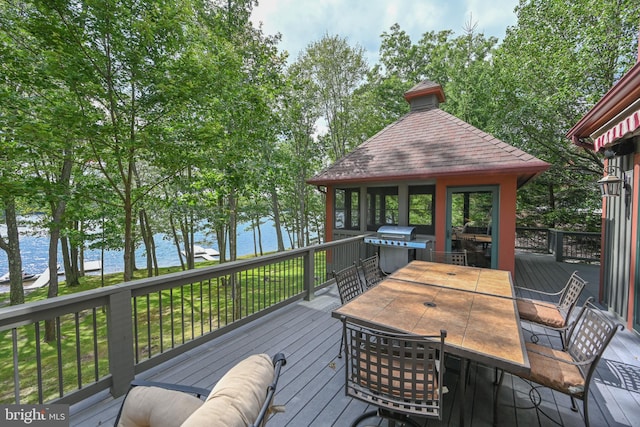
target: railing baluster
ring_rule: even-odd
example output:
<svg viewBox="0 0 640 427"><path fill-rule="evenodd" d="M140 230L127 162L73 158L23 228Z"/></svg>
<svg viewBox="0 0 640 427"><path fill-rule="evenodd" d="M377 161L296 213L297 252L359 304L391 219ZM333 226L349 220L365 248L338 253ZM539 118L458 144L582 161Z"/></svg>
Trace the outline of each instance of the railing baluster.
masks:
<svg viewBox="0 0 640 427"><path fill-rule="evenodd" d="M59 315L56 319L56 340L57 362L59 396L62 397L64 393L64 388L63 365L62 347L61 332L61 321Z"/></svg>
<svg viewBox="0 0 640 427"><path fill-rule="evenodd" d="M199 290L199 295L200 319L199 324L200 322L200 336L204 336L204 307L203 290L203 286L204 286L202 281L200 281L198 286Z"/></svg>
<svg viewBox="0 0 640 427"><path fill-rule="evenodd" d="M180 288L181 292L180 291L181 312L181 328L182 342L184 345L185 341L185 324L184 303L184 286L183 284Z"/></svg>
<svg viewBox="0 0 640 427"><path fill-rule="evenodd" d="M174 310L173 289L172 287L170 290L170 309L171 331L171 348L175 348L175 329Z"/></svg>
<svg viewBox="0 0 640 427"><path fill-rule="evenodd" d="M146 294L146 310L147 332L147 339L148 347L147 351L149 360L152 356L152 344L151 321L151 315L150 298L150 294Z"/></svg>
<svg viewBox="0 0 640 427"><path fill-rule="evenodd" d="M76 359L77 381L78 389L81 389L83 385L82 380L81 347L80 337L79 316L79 312L74 312L75 330L76 352Z"/></svg>
<svg viewBox="0 0 640 427"><path fill-rule="evenodd" d="M159 348L160 353L164 353L164 337L163 332L164 330L163 325L164 321L163 304L163 300L162 291L158 291L159 306L158 310L159 310L158 316L159 320Z"/></svg>
<svg viewBox="0 0 640 427"><path fill-rule="evenodd" d="M137 297L133 297L133 314L134 320L133 324L134 328L134 335L135 363L138 364L139 362L139 357L138 324L138 318L137 313L138 301Z"/></svg>
<svg viewBox="0 0 640 427"><path fill-rule="evenodd" d="M93 340L94 362L94 380L96 383L99 379L99 356L98 339L97 316L97 309L94 307L92 311L93 320L92 318L93 334Z"/></svg>
<svg viewBox="0 0 640 427"><path fill-rule="evenodd" d="M36 322L34 325L35 329L35 336L36 354L37 376L38 403L43 404L43 395L42 372L42 362L40 340L40 322Z"/></svg>
<svg viewBox="0 0 640 427"><path fill-rule="evenodd" d="M12 341L13 353L14 389L14 398L16 404L20 404L20 391L19 368L18 345L17 346L18 337L17 332L17 328L12 328Z"/></svg>
<svg viewBox="0 0 640 427"><path fill-rule="evenodd" d="M194 291L193 284L189 284L190 298L190 308L191 330L191 339L194 339L195 335L195 327L194 300Z"/></svg>

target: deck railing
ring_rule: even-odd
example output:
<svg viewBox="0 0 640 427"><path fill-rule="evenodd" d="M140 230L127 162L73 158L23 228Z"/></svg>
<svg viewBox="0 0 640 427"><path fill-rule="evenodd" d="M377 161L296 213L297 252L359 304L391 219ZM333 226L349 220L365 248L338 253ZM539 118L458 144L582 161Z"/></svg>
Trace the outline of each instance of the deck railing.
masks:
<svg viewBox="0 0 640 427"><path fill-rule="evenodd" d="M571 260L583 262L600 262L601 238L601 233L597 232L585 232L560 230L556 229L516 227L516 248L534 252L555 254L556 261L560 262Z"/></svg>
<svg viewBox="0 0 640 427"><path fill-rule="evenodd" d="M143 371L285 305L304 298L312 299L315 291L332 283L330 271L341 269L360 259L366 250L362 235L350 238L269 255L135 281L0 309L0 381L3 385L0 395L1 404L74 403L108 388L114 396L124 394L135 374Z"/></svg>

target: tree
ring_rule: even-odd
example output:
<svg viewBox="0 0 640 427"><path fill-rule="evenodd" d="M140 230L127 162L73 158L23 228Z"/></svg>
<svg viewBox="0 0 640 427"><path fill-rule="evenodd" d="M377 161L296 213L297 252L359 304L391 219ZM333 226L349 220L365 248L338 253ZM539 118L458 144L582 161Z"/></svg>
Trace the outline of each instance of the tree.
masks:
<svg viewBox="0 0 640 427"><path fill-rule="evenodd" d="M507 35L494 56L494 108L493 131L496 136L552 164L550 171L534 181L533 185L542 186L544 191L529 191L520 193L522 205L529 213L535 212L534 206L545 206L549 208L543 220L549 226L575 221L568 218L580 217L575 211L577 207L597 209L600 202L594 182L601 174L602 161L594 152L576 148L565 137L566 133L635 61L637 51L638 17L640 13L640 5L637 1L589 0L568 3L560 0L535 0L520 3L517 9L518 24L508 30Z"/></svg>
<svg viewBox="0 0 640 427"><path fill-rule="evenodd" d="M476 32L476 24L470 18L465 27L465 34L456 37L451 30L424 33L416 44L412 43L408 34L403 31L398 24L392 26L389 33L383 33L380 51L381 62L384 68L377 70L381 73L379 87L387 86L395 91L395 103L388 102L387 110L396 114L395 120L400 114L408 111L408 105L399 95L421 81L427 79L441 85L446 97L446 102L439 107L477 127L487 130L491 116L487 117L487 112L491 110L491 58L498 39L491 37L487 38L482 34ZM394 95L387 92L386 96L390 98Z"/></svg>
<svg viewBox="0 0 640 427"><path fill-rule="evenodd" d="M328 157L333 160L339 159L360 143L351 133L352 115L354 108L353 94L358 87L363 84L369 66L364 58L364 50L360 47L351 48L345 39L335 36L325 35L320 41L310 44L297 61L300 69L306 72L306 82L309 86L307 94L314 96L316 105L320 108L324 120L328 128L328 133L322 138L326 141Z"/></svg>

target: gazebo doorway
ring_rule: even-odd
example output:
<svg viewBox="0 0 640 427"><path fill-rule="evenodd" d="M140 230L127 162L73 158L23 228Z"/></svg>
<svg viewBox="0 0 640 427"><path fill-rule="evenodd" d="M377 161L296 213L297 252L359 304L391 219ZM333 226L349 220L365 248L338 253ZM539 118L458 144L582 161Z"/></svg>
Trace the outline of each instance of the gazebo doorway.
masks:
<svg viewBox="0 0 640 427"><path fill-rule="evenodd" d="M447 191L447 230L451 230L446 234L447 238L445 246L448 251L466 250L469 264L485 268L497 268L498 248L498 234L499 227L493 227L493 224L499 224L498 214L499 210L499 186L484 186L474 187L450 187Z"/></svg>

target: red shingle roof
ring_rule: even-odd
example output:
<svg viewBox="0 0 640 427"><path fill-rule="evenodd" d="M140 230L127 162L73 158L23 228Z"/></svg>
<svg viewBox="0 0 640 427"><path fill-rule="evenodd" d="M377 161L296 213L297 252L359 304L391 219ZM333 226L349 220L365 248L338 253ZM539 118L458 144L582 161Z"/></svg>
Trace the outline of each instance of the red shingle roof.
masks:
<svg viewBox="0 0 640 427"><path fill-rule="evenodd" d="M549 164L534 157L508 144L437 108L412 111L384 129L328 168L310 179L308 183L316 185L379 181L421 180L447 176L506 174L518 175L518 184L522 185L530 179L548 168Z"/></svg>

